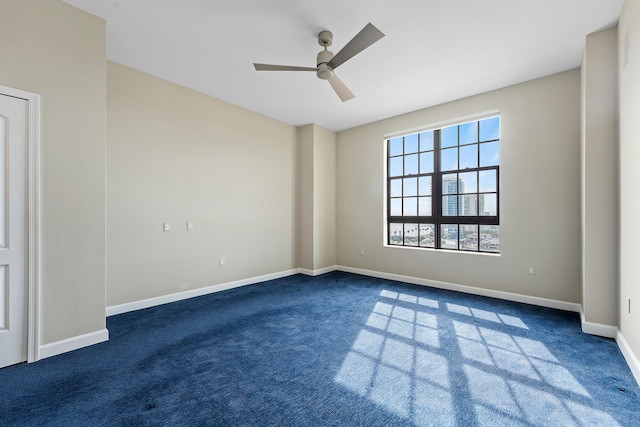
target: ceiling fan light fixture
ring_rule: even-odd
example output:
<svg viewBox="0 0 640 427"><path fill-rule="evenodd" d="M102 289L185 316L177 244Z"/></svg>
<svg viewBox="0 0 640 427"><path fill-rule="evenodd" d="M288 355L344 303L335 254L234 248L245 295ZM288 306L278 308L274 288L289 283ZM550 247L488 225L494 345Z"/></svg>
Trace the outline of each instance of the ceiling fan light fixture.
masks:
<svg viewBox="0 0 640 427"><path fill-rule="evenodd" d="M335 76L335 74L332 68L325 63L323 64L319 64L317 74L318 78L325 80L329 80Z"/></svg>

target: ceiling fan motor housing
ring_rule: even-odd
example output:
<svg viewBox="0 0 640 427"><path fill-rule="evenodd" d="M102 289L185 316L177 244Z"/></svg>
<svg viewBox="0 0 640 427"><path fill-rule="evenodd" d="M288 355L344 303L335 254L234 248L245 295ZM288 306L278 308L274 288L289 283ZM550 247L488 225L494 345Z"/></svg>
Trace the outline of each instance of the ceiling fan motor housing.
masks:
<svg viewBox="0 0 640 427"><path fill-rule="evenodd" d="M327 63L333 58L334 54L331 51L325 50L318 53L317 58L317 69L318 67L317 75L320 79L327 80L334 76L334 71Z"/></svg>

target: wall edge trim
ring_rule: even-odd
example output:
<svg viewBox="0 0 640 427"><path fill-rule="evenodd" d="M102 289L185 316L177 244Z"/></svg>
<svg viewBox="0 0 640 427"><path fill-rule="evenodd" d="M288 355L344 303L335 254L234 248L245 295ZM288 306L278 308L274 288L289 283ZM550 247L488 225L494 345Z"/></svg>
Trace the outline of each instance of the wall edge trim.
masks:
<svg viewBox="0 0 640 427"><path fill-rule="evenodd" d="M398 281L419 285L483 296L551 308L579 313L582 310L580 304L569 302L525 295L470 286L432 280L409 276L350 267L342 266L338 266L338 270L368 276Z"/></svg>
<svg viewBox="0 0 640 427"><path fill-rule="evenodd" d="M323 268L314 270L304 269L299 269L299 273L304 275L311 276L316 276L332 272L338 270L338 267L335 265Z"/></svg>
<svg viewBox="0 0 640 427"><path fill-rule="evenodd" d="M591 322L586 321L584 313L582 309L580 311L581 324L581 328L582 332L592 335L595 335L610 338L616 338L618 333L618 328L615 326Z"/></svg>
<svg viewBox="0 0 640 427"><path fill-rule="evenodd" d="M618 345L638 385L640 385L640 361L633 351L624 337L620 331L618 330L615 338Z"/></svg>
<svg viewBox="0 0 640 427"><path fill-rule="evenodd" d="M300 269L292 269L283 271L239 280L185 291L166 295L159 296L117 305L106 307L106 316L108 317L129 312L143 309L178 301L222 291L239 287L276 279L289 276L300 273Z"/></svg>
<svg viewBox="0 0 640 427"><path fill-rule="evenodd" d="M46 358L51 357L68 352L93 345L110 340L109 339L109 332L106 328L101 330L72 337L40 346L39 351L40 360Z"/></svg>

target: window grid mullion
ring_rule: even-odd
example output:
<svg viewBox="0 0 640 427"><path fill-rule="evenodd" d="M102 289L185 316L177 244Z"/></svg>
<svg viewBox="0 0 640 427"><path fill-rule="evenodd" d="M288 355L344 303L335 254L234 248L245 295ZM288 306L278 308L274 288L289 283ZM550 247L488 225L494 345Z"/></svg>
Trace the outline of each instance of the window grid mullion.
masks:
<svg viewBox="0 0 640 427"><path fill-rule="evenodd" d="M442 184L441 161L441 130L434 130L434 178L432 182L432 191L433 197L432 208L433 210L432 215L434 219L434 246L437 250L441 248L441 225L442 203Z"/></svg>
<svg viewBox="0 0 640 427"><path fill-rule="evenodd" d="M400 245L420 247L422 234L421 224L432 224L434 237L433 247L437 249L442 249L442 227L444 223L458 226L456 245L458 251L471 251L461 246L462 225L476 225L476 240L473 251L486 252L481 250L480 243L481 238L480 225L499 225L500 200L498 196L500 192L499 183L499 165L480 167L480 126L481 120L475 123L478 139L469 145L476 145L476 167L463 170L460 169L462 160L460 146L461 129L459 124L456 129L457 140L455 146L457 161L457 169L445 172L456 177L456 189L455 194L446 195L456 197L455 203L456 215L443 215L444 201L442 159L442 129L434 129L433 134L433 150L426 150L433 152L433 173L422 173L422 160L421 153L422 133L417 134L418 143L417 156L417 173L409 176L416 179L416 214L411 216L405 216L405 179L409 177L406 168L406 136L402 136L402 154L393 158L402 158L402 175L393 177L401 180L400 186L401 194L396 198L391 198L391 176L387 176L388 203L387 210L387 239L391 241L391 224L402 224L402 240ZM464 215L462 191L460 187L460 172L476 172L476 191L468 195L475 195L475 215ZM421 216L419 205L421 189L419 179L424 176L431 176L431 195L426 197L431 197L431 216ZM496 175L496 191L480 192L480 172L485 170L494 170ZM496 214L492 216L482 216L480 209L480 196L487 194L496 194L495 206ZM416 244L407 245L405 239L406 224L414 224L418 227L417 234L418 240ZM401 216L391 216L391 203L393 199L398 199L401 204ZM387 145L387 168L391 169L391 146L390 141ZM498 138L493 140L482 142L500 141Z"/></svg>

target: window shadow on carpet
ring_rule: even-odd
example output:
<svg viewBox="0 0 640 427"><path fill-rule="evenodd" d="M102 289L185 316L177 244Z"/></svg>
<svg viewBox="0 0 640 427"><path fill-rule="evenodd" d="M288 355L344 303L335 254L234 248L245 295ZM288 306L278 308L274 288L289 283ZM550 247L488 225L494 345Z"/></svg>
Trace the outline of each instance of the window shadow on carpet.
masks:
<svg viewBox="0 0 640 427"><path fill-rule="evenodd" d="M427 297L421 292L406 290L399 292L391 288L382 290L374 307L345 358L335 379L337 383L414 424L449 425L583 425L619 426L614 416L601 408L601 403L565 366L546 342L563 345L563 354L568 346L577 345L570 337L563 343L555 337L544 339L555 331L535 331L536 321L530 328L525 320L510 309L508 313L469 303ZM606 363L606 356L599 363Z"/></svg>

